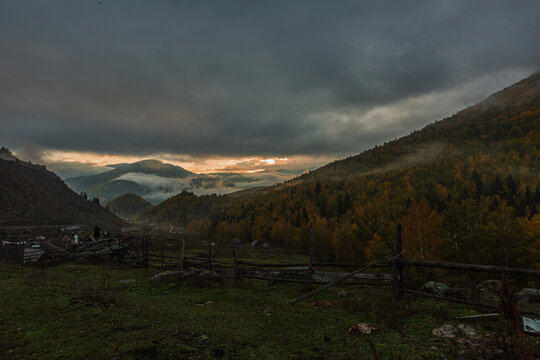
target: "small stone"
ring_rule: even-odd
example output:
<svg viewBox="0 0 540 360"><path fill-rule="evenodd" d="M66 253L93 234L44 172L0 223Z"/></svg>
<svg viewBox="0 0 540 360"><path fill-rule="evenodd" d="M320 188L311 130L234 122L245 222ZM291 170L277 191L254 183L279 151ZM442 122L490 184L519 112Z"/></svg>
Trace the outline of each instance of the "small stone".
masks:
<svg viewBox="0 0 540 360"><path fill-rule="evenodd" d="M456 338L457 328L450 324L445 324L438 328L432 330L432 334L439 337L448 338Z"/></svg>
<svg viewBox="0 0 540 360"><path fill-rule="evenodd" d="M348 292L344 289L341 289L338 293L338 297L346 297L348 296Z"/></svg>
<svg viewBox="0 0 540 360"><path fill-rule="evenodd" d="M169 270L155 275L150 278L149 281L156 282L162 281L177 277L179 276L180 272L179 270Z"/></svg>
<svg viewBox="0 0 540 360"><path fill-rule="evenodd" d="M127 284L136 282L136 280L134 279L124 279L126 280L121 280L117 281L118 283L123 284Z"/></svg>
<svg viewBox="0 0 540 360"><path fill-rule="evenodd" d="M349 334L356 334L369 335L373 333L371 332L378 330L376 327L373 327L365 323L358 323L349 328L348 330Z"/></svg>

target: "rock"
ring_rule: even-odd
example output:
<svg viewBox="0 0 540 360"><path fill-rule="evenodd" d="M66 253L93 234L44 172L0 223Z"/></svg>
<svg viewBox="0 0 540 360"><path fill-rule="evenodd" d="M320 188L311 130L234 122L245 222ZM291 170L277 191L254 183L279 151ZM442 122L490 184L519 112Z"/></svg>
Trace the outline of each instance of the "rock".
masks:
<svg viewBox="0 0 540 360"><path fill-rule="evenodd" d="M540 290L532 288L525 288L520 291L519 291L517 295L518 301L522 302L535 303L540 303Z"/></svg>
<svg viewBox="0 0 540 360"><path fill-rule="evenodd" d="M136 280L134 279L127 279L125 280L121 280L117 281L118 283L123 284L127 284L136 282Z"/></svg>
<svg viewBox="0 0 540 360"><path fill-rule="evenodd" d="M466 290L448 287L443 293L443 296L453 298L467 299L469 296L468 292Z"/></svg>
<svg viewBox="0 0 540 360"><path fill-rule="evenodd" d="M346 297L348 296L348 292L344 289L341 289L338 293L338 297Z"/></svg>
<svg viewBox="0 0 540 360"><path fill-rule="evenodd" d="M214 301L208 300L210 301L199 302L194 305L200 306L204 306L214 304Z"/></svg>
<svg viewBox="0 0 540 360"><path fill-rule="evenodd" d="M468 325L463 324L459 324L457 327L457 330L468 337L472 337L477 335L477 334L476 330L472 327Z"/></svg>
<svg viewBox="0 0 540 360"><path fill-rule="evenodd" d="M149 281L156 282L158 282L168 280L179 277L180 271L178 270L170 270L168 271L162 272L155 275L150 278Z"/></svg>
<svg viewBox="0 0 540 360"><path fill-rule="evenodd" d="M330 278L322 276L317 275L313 275L312 278L313 281L324 283L330 283L332 280Z"/></svg>
<svg viewBox="0 0 540 360"><path fill-rule="evenodd" d="M183 272L182 274L182 278L198 278L219 282L221 282L223 279L221 275L214 271L206 269L199 269L191 267Z"/></svg>
<svg viewBox="0 0 540 360"><path fill-rule="evenodd" d="M501 288L501 281L499 280L485 280L476 286L476 290L486 293L497 295L500 294Z"/></svg>
<svg viewBox="0 0 540 360"><path fill-rule="evenodd" d="M377 331L378 329L369 325L365 323L357 323L347 330L349 334L353 334L370 335L373 331Z"/></svg>
<svg viewBox="0 0 540 360"><path fill-rule="evenodd" d="M432 334L439 337L448 338L456 338L457 328L450 324L445 324L438 328L432 330Z"/></svg>
<svg viewBox="0 0 540 360"><path fill-rule="evenodd" d="M433 281L429 281L420 288L420 290L428 293L440 296L445 296L445 292L449 290L449 286L443 283Z"/></svg>
<svg viewBox="0 0 540 360"><path fill-rule="evenodd" d="M462 324L457 325L457 327L451 324L445 324L439 328L433 329L432 332L433 335L444 338L452 338L450 339L456 338L457 335L463 335L467 337L473 337L477 335L477 333L475 329L468 325Z"/></svg>

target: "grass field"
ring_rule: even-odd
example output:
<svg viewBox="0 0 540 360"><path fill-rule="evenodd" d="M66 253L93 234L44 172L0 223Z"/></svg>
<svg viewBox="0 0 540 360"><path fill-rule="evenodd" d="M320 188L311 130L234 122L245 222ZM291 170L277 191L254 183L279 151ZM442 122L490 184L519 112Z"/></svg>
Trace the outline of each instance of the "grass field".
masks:
<svg viewBox="0 0 540 360"><path fill-rule="evenodd" d="M461 346L455 341L433 337L431 331L458 316L477 313L473 308L412 297L397 303L392 301L388 289L356 289L346 298L337 298L337 289L333 289L292 307L288 301L306 291L301 285L270 285L262 281L244 281L235 288L232 283L154 283L147 280L159 270L135 269L101 265L63 264L42 270L26 268L24 274L6 266L0 266L0 359L199 359L214 358L237 359L374 359L370 340L381 359L400 356L404 359L453 359ZM380 329L371 335L349 335L347 329L357 322L365 322ZM480 333L496 331L497 322L484 322L477 327ZM119 284L122 279L135 279L131 284ZM531 346L539 346L538 339L530 338Z"/></svg>

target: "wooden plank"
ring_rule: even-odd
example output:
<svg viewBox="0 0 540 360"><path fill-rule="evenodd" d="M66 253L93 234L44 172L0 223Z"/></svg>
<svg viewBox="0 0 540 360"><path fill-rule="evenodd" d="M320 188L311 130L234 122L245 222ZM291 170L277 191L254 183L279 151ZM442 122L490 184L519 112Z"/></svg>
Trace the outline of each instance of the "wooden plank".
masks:
<svg viewBox="0 0 540 360"><path fill-rule="evenodd" d="M481 314L464 316L456 317L457 320L479 320L491 318L496 318L500 316L500 314L498 313L490 313L488 314Z"/></svg>
<svg viewBox="0 0 540 360"><path fill-rule="evenodd" d="M302 283L308 283L310 280L303 279L285 278L265 276L249 275L244 275L241 277L246 278L271 281L285 282ZM361 285L376 286L389 286L389 283L382 283L360 282L344 282L339 285L342 286L357 286ZM328 282L313 280L312 284L328 284Z"/></svg>
<svg viewBox="0 0 540 360"><path fill-rule="evenodd" d="M180 271L184 271L185 257L185 239L186 238L182 237L181 258L180 261Z"/></svg>
<svg viewBox="0 0 540 360"><path fill-rule="evenodd" d="M238 257L238 252L236 247L234 247L233 250L234 264L233 262L234 274L234 278L235 282L238 282L239 280L239 276Z"/></svg>
<svg viewBox="0 0 540 360"><path fill-rule="evenodd" d="M446 269L462 270L495 273L517 274L526 275L534 277L540 277L540 271L529 269L510 268L499 266L483 265L459 263L442 262L401 259L399 261L402 265L420 267L428 267Z"/></svg>
<svg viewBox="0 0 540 360"><path fill-rule="evenodd" d="M312 290L313 274L313 223L310 223L309 248L308 252L309 260L308 270L309 284L309 289Z"/></svg>
<svg viewBox="0 0 540 360"><path fill-rule="evenodd" d="M354 275L353 274L352 278L360 279L383 280L390 280L392 279L392 275L384 273L358 273ZM349 273L336 272L332 272L316 271L315 270L314 275L326 277L343 277L347 275Z"/></svg>
<svg viewBox="0 0 540 360"><path fill-rule="evenodd" d="M309 263L258 263L241 260L239 260L239 264L244 265L256 267L309 267ZM350 263L317 263L313 262L313 267L333 267L346 268L350 267L359 268L367 265L368 264ZM391 266L390 262L383 262L370 267L377 268L390 268Z"/></svg>
<svg viewBox="0 0 540 360"><path fill-rule="evenodd" d="M402 270L403 266L399 264L399 260L402 256L403 251L402 246L402 230L401 225L398 224L396 231L396 237L395 241L392 246L392 253L393 257L392 266L392 285L394 300L399 300L400 298L399 287L401 282Z"/></svg>

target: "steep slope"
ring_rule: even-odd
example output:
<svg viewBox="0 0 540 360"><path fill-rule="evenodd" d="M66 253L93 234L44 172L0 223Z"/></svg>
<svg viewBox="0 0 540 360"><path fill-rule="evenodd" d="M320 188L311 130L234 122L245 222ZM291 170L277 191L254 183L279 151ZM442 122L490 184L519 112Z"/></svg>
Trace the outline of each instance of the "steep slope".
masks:
<svg viewBox="0 0 540 360"><path fill-rule="evenodd" d="M86 200L68 188L60 178L42 166L32 164L13 158L15 160L4 160L5 156L0 160L0 223L5 224L119 224L121 220L102 207L90 201Z"/></svg>
<svg viewBox="0 0 540 360"><path fill-rule="evenodd" d="M131 220L135 218L138 214L152 206L151 204L139 196L131 193L128 193L121 196L110 201L107 205L110 211L122 218L127 220Z"/></svg>
<svg viewBox="0 0 540 360"><path fill-rule="evenodd" d="M540 71L525 79L492 95L481 102L461 111L450 117L433 123L418 131L376 147L358 155L334 162L301 177L300 180L341 178L354 177L375 171L388 170L383 167L395 168L401 166L407 166L432 159L438 155L444 153L449 148L473 146L486 149L509 141L513 143L535 141L537 145L540 134L539 119Z"/></svg>
<svg viewBox="0 0 540 360"><path fill-rule="evenodd" d="M407 256L508 265L540 265L540 258L534 255L540 251L540 187L538 183L540 176L540 72L527 78L448 118L431 124L420 130L357 155L328 165L280 185L226 197L199 197L177 196L144 212L140 218L147 221L174 222L205 230L213 222L217 241L222 236L236 236L247 239L268 240L299 248L305 247L310 222L315 223L315 251L321 258L345 261L364 261L383 256L388 250L389 241L394 238L397 224L403 224Z"/></svg>

